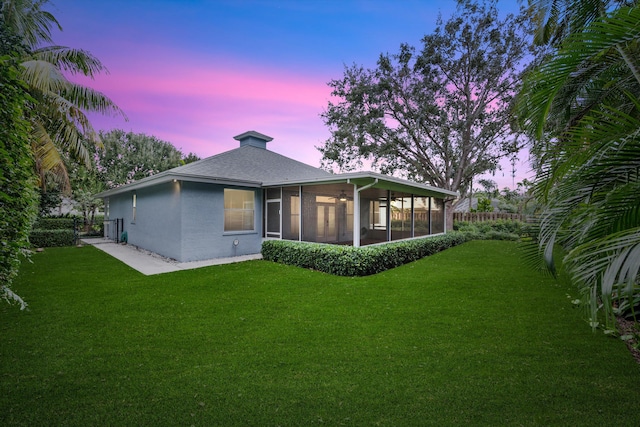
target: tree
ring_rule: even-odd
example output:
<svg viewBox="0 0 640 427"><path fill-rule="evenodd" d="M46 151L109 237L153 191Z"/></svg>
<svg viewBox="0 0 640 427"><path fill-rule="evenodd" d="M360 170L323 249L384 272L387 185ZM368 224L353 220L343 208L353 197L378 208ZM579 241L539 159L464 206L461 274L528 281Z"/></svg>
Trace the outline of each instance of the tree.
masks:
<svg viewBox="0 0 640 427"><path fill-rule="evenodd" d="M479 181L478 179L478 184L482 187L486 196L490 198L494 197L498 197L499 193L498 185L497 184L494 180L488 179L480 179Z"/></svg>
<svg viewBox="0 0 640 427"><path fill-rule="evenodd" d="M185 156L182 157L182 161L181 162L183 165L191 163L202 159L194 153L191 152Z"/></svg>
<svg viewBox="0 0 640 427"><path fill-rule="evenodd" d="M102 200L95 197L97 193L106 190L106 185L101 179L94 164L90 169L83 165L77 165L71 172L70 175L72 190L72 197L74 202L74 208L82 213L83 217L83 226L85 231L90 231L94 224L96 211L103 206Z"/></svg>
<svg viewBox="0 0 640 427"><path fill-rule="evenodd" d="M540 218L539 250L552 272L554 249L559 244L565 251L564 264L588 304L591 324L595 327L600 324L599 311L604 310L605 327L611 329L615 321L615 315L630 311L640 302L640 148L640 29L640 9L639 5L619 6L622 2L583 0L573 2L556 0L537 2L541 41L550 43L554 53L527 75L516 108L520 124L536 138L532 151L536 155L539 168L533 192L542 210Z"/></svg>
<svg viewBox="0 0 640 427"><path fill-rule="evenodd" d="M80 74L91 77L106 70L99 60L84 50L52 45L51 28L63 29L51 13L43 9L49 0L1 0L0 5L0 22L11 33L17 36L25 47L20 60L22 67L21 77L27 83L32 100L26 114L31 124L31 143L36 162L36 167L41 185L45 185L48 176L54 177L57 183L65 189L69 190L69 181L66 167L64 163L64 155L68 154L73 159L90 166L90 158L86 143L99 145L100 141L85 113L90 111L106 114L124 114L112 101L103 94L90 88L72 82L66 76Z"/></svg>
<svg viewBox="0 0 640 427"><path fill-rule="evenodd" d="M455 191L468 191L474 176L496 169L501 158L518 150L520 143L510 128L510 105L514 94L519 88L519 70L528 52L525 37L527 20L524 15L499 19L495 1L480 5L475 2L460 0L456 14L445 23L439 18L435 32L422 38L422 52L406 44L401 45L399 53L394 55L381 54L375 69L368 69L355 65L345 68L343 79L331 81L332 93L340 101L330 102L322 116L331 133L331 138L319 148L323 156L323 167L330 168L336 166L342 170L353 170L368 161L383 173L398 173L416 181Z"/></svg>
<svg viewBox="0 0 640 427"><path fill-rule="evenodd" d="M182 152L170 143L142 133L138 134L121 130L113 130L109 132L100 134L104 148L96 150L95 157L96 167L99 175L106 188L112 188L132 182L184 164ZM190 152L189 159L198 158Z"/></svg>
<svg viewBox="0 0 640 427"><path fill-rule="evenodd" d="M138 134L121 130L113 130L105 133L101 132L100 137L103 142L102 148L89 145L91 160L91 167L87 167L81 164L72 164L69 168L69 174L75 208L83 213L84 226L87 231L93 227L96 212L102 205L102 200L94 198L96 193L144 178L187 163L199 160L198 156L193 153L183 156L181 150L177 149L170 143L142 133Z"/></svg>
<svg viewBox="0 0 640 427"><path fill-rule="evenodd" d="M35 217L37 197L29 139L30 123L23 117L30 101L25 83L20 78L21 71L19 66L20 48L19 41L9 33L4 26L0 25L0 109L0 298L18 303L23 310L27 305L11 288L12 283L18 272L24 248L28 247L28 235Z"/></svg>

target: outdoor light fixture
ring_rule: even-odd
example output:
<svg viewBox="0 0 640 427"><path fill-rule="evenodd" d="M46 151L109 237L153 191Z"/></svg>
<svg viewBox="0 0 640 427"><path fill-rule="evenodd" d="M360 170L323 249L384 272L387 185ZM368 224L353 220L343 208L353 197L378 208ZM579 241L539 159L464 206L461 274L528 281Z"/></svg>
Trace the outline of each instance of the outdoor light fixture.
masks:
<svg viewBox="0 0 640 427"><path fill-rule="evenodd" d="M342 202L346 202L347 200L347 196L345 192L343 191L342 190L339 196L339 200Z"/></svg>

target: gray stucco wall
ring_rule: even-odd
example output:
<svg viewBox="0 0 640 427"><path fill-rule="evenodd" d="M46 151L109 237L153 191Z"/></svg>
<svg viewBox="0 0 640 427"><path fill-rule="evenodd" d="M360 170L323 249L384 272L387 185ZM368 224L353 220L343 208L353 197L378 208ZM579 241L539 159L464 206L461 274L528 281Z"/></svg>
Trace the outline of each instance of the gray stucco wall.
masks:
<svg viewBox="0 0 640 427"><path fill-rule="evenodd" d="M181 193L181 182L169 182L137 191L137 209L136 220L129 223L129 243L170 258L181 260Z"/></svg>
<svg viewBox="0 0 640 427"><path fill-rule="evenodd" d="M133 191L110 197L109 202L109 219L124 218L123 227L128 237L128 243L151 251L167 257L177 259L181 259L181 232L180 183L169 182L152 187L136 190L136 219L133 218Z"/></svg>
<svg viewBox="0 0 640 427"><path fill-rule="evenodd" d="M179 181L162 184L147 188L136 190L136 219L133 221L133 191L109 197L109 219L123 218L128 237L128 243L182 262L260 253L262 241L262 190L239 187L225 187L245 189L255 191L255 230L250 232L224 232L224 186L210 184Z"/></svg>
<svg viewBox="0 0 640 427"><path fill-rule="evenodd" d="M262 241L262 193L261 189L255 189L205 184L201 183L185 182L182 189L182 208L183 240L182 261L189 261L260 253ZM255 230L250 232L224 232L224 188L237 188L255 191ZM234 245L235 240L238 244Z"/></svg>

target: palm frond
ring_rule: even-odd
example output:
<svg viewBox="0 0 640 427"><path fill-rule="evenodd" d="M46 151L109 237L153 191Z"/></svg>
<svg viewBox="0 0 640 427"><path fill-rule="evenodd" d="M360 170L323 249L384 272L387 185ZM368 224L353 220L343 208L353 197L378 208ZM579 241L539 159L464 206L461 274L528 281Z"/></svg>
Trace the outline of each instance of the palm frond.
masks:
<svg viewBox="0 0 640 427"><path fill-rule="evenodd" d="M68 192L70 188L70 183L68 174L62 157L56 145L45 128L41 121L36 119L32 121L32 148L36 163L36 167L41 186L45 184L47 174L51 177L60 185L63 190Z"/></svg>
<svg viewBox="0 0 640 427"><path fill-rule="evenodd" d="M0 13L2 24L9 28L12 33L21 37L26 45L34 50L39 44L52 42L51 35L51 30L54 26L61 30L61 26L54 16L49 12L42 9L42 6L49 2L47 0L3 0L1 6Z"/></svg>
<svg viewBox="0 0 640 427"><path fill-rule="evenodd" d="M101 92L88 87L73 83L71 83L60 92L60 96L63 97L80 109L87 111L95 112L107 115L124 117L123 118L128 121L126 114L109 98Z"/></svg>
<svg viewBox="0 0 640 427"><path fill-rule="evenodd" d="M553 59L544 64L528 76L518 99L516 110L522 125L541 137L547 120L550 114L563 114L565 109L579 101L583 106L598 105L602 102L602 97L596 98L590 103L583 98L586 94L593 97L594 91L588 88L601 75L619 75L617 80L606 79L610 84L603 88L606 92L614 92L622 82L628 82L624 75L633 76L633 70L630 65L620 54L620 48L635 59L640 52L636 41L640 39L640 6L619 9L601 21L594 21L583 31L571 34L565 41ZM632 91L639 94L638 81ZM612 69L618 71L613 74ZM630 90L628 84L625 89Z"/></svg>
<svg viewBox="0 0 640 427"><path fill-rule="evenodd" d="M81 49L75 49L62 46L47 46L36 50L30 55L33 59L50 63L62 70L75 74L79 73L93 78L97 74L103 72L108 73L108 71L101 61L86 51Z"/></svg>
<svg viewBox="0 0 640 427"><path fill-rule="evenodd" d="M22 78L33 91L59 93L69 87L70 83L67 79L56 66L48 62L40 60L28 60L21 63L22 67Z"/></svg>

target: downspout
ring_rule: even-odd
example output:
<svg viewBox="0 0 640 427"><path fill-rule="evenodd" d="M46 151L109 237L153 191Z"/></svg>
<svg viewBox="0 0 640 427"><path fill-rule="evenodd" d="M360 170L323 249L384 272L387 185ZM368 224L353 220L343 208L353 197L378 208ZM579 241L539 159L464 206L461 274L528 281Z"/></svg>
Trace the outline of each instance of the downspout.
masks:
<svg viewBox="0 0 640 427"><path fill-rule="evenodd" d="M370 188L378 183L378 178L376 178L374 182L366 185L360 188L354 182L354 208L353 241L353 247L360 247L360 232L361 224L360 217L361 219L360 206L360 192L369 188ZM347 184L350 184L350 179L347 179Z"/></svg>

